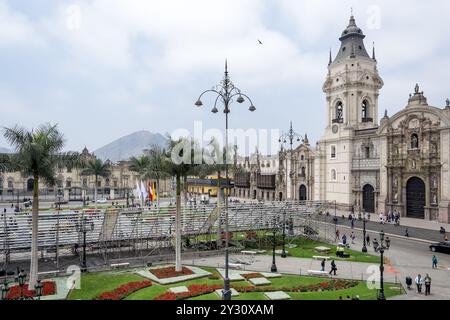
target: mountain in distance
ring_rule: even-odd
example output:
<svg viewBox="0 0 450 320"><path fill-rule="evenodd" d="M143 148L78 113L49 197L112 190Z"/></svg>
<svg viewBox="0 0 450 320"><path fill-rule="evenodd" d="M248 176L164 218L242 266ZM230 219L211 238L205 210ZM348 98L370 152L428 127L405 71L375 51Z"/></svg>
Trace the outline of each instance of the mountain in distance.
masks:
<svg viewBox="0 0 450 320"><path fill-rule="evenodd" d="M108 160L108 159L114 163L121 161L127 160L132 157L137 157L142 155L144 149L149 149L153 145L159 146L163 148L167 148L167 139L159 133L155 134L148 131L139 131L123 137L93 152L96 156L104 161Z"/></svg>

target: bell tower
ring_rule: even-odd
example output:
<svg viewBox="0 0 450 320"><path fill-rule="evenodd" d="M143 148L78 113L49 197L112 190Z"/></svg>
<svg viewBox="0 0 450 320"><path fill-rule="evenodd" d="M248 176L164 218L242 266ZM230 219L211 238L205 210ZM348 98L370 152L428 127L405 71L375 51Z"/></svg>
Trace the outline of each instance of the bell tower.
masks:
<svg viewBox="0 0 450 320"><path fill-rule="evenodd" d="M323 87L327 99L328 109L328 130L332 132L333 126L337 125L340 129L345 128L364 129L378 126L378 100L379 90L384 86L383 82L378 73L375 52L375 48L373 48L372 58L368 53L365 47L364 41L365 37L362 30L357 26L353 14L350 18L349 24L342 34L340 38L341 45L338 53L334 60L330 57L327 79Z"/></svg>
<svg viewBox="0 0 450 320"><path fill-rule="evenodd" d="M330 50L330 57L327 76L322 89L326 95L327 109L327 125L324 133L317 145L315 163L315 199L330 201L335 201L341 209L349 209L354 205L355 197L353 191L354 181L353 159L355 155L356 148L355 144L356 138L362 131L372 131L378 129L378 100L379 92L384 84L378 73L374 47L371 55L367 52L364 42L365 36L362 30L357 26L355 18L352 13L348 25L340 36L340 48L334 60Z"/></svg>

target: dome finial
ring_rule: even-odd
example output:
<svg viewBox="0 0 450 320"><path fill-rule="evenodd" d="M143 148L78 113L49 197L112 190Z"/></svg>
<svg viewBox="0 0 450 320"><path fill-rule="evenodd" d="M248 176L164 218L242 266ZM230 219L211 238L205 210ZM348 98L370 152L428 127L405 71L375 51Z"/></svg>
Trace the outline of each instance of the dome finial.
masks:
<svg viewBox="0 0 450 320"><path fill-rule="evenodd" d="M329 65L333 64L332 63L332 50L330 47L329 60Z"/></svg>

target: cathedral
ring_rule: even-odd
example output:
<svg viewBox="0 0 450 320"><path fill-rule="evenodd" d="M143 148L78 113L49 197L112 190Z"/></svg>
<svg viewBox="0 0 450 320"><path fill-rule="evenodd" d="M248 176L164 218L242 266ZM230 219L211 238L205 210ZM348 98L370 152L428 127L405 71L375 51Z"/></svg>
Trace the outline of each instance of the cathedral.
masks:
<svg viewBox="0 0 450 320"><path fill-rule="evenodd" d="M450 224L450 102L448 98L444 107L429 106L424 93L417 84L404 109L390 117L386 111L380 121L378 99L384 83L378 71L375 48L370 56L364 44L365 36L352 15L349 24L340 37L341 46L334 60L330 52L327 77L322 88L326 96L327 116L327 127L315 147L311 147L306 137L296 149L281 151L276 161L271 157L264 157L256 153L254 162L249 158L241 158L236 160L235 196L252 199L279 201L286 200L300 200L331 201L336 203L339 209L358 212L376 213L399 212L401 216Z"/></svg>

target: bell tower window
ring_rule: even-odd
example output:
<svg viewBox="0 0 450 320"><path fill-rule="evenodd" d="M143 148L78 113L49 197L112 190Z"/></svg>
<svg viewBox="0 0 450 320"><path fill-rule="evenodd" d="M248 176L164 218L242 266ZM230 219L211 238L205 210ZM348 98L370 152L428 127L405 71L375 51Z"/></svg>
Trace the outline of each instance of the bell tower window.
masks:
<svg viewBox="0 0 450 320"><path fill-rule="evenodd" d="M344 113L343 103L341 101L337 102L337 103L335 107L335 120L334 118L333 123L343 123L343 111Z"/></svg>
<svg viewBox="0 0 450 320"><path fill-rule="evenodd" d="M370 106L367 100L364 100L362 103L361 109L362 113L362 122L364 123L368 123L373 122L373 118L371 117L370 110Z"/></svg>

